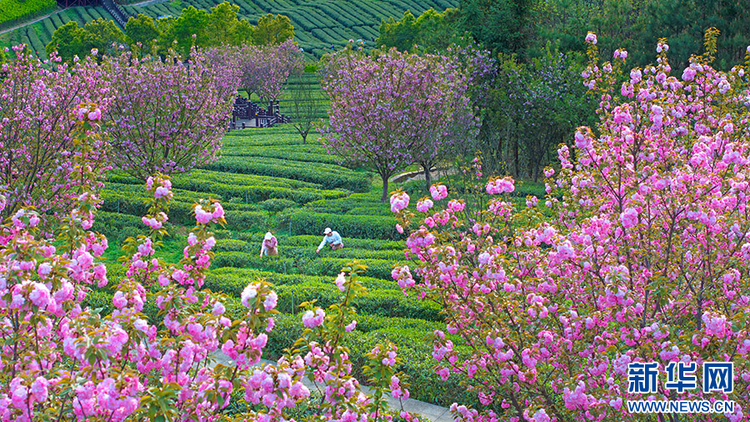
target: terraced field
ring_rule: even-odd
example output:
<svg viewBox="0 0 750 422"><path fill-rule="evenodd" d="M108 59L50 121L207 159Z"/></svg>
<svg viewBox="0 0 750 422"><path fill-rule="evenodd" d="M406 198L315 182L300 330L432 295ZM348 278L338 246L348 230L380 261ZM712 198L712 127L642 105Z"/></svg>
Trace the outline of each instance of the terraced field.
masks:
<svg viewBox="0 0 750 422"><path fill-rule="evenodd" d="M363 280L369 294L354 302L359 314L357 328L346 340L356 364L361 365L374 345L386 338L397 344L403 361L400 369L408 374L413 398L449 406L453 401L470 402L466 391L458 386L458 377L443 383L433 371L432 349L424 339L437 329L444 329L438 306L405 296L390 275L393 265L405 261L403 237L394 229L395 221L388 206L379 202L380 187L370 173L339 167L319 144L303 144L290 125L282 125L271 129L233 131L226 136L222 158L209 166L173 178L175 198L170 214L169 238L161 252L165 259L176 263L186 242L187 225L194 221L190 214L191 205L196 198L211 197L221 200L227 215L227 227L217 232L216 255L205 287L230 295L228 310L237 309L241 291L253 278L262 277L274 284L279 297L280 314L264 357L273 358L289 347L302 331L299 303L315 299L323 308L338 300L340 293L333 281L342 267L356 259L370 267ZM123 268L117 261L119 244L127 237L141 233L145 194L141 182L120 174L111 174L103 194L105 200L95 227L109 237L111 243L108 251L110 286L123 276ZM325 227L331 227L342 235L346 248L337 251L325 250L315 253ZM259 258L260 243L267 230L274 231L279 241L279 256ZM106 312L112 309L111 289L92 293L88 302ZM146 308L145 313L155 315L155 309Z"/></svg>
<svg viewBox="0 0 750 422"><path fill-rule="evenodd" d="M288 16L294 24L296 39L305 50L317 59L332 48L338 49L347 43L349 39L361 39L371 44L378 37L378 30L381 20L389 17L400 18L406 10L411 10L416 16L431 7L441 10L459 5L457 0L262 0L233 0L240 8L240 14L255 24L259 17L268 13L281 14ZM25 43L31 46L39 56L46 57L44 47L50 40L55 29L70 20L76 20L81 25L99 17L112 18L102 7L74 7L53 15L37 23L3 35L0 39L0 44L5 46L15 43ZM142 13L155 18L169 15L176 16L180 14L181 10L191 5L197 8L207 10L225 0L172 0L174 1L141 7L137 6L123 6L124 10L131 15Z"/></svg>

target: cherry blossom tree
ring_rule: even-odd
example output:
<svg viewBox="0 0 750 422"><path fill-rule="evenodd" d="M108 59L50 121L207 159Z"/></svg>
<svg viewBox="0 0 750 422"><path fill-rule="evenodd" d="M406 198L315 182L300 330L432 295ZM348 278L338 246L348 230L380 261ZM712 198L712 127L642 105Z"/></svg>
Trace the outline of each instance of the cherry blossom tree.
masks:
<svg viewBox="0 0 750 422"><path fill-rule="evenodd" d="M458 69L453 61L441 56L401 53L394 49L376 53L373 57L348 48L329 57L322 86L330 98L329 124L322 129L324 144L330 152L338 154L345 163L362 166L379 173L383 184L382 202L387 199L389 178L405 166L417 162L422 165L429 181L429 169L458 138L450 135L456 131L455 122L472 122L468 98L464 95L466 90L466 77Z"/></svg>
<svg viewBox="0 0 750 422"><path fill-rule="evenodd" d="M272 102L277 100L281 94L283 87L290 75L300 70L305 65L301 50L293 41L289 40L277 45L246 45L239 50L239 63L241 71L241 81L240 85L249 95L256 94L263 102Z"/></svg>
<svg viewBox="0 0 750 422"><path fill-rule="evenodd" d="M116 99L112 105L107 130L112 139L114 165L143 180L157 172L169 174L186 171L214 160L220 150L222 137L228 126L228 121L232 107L234 91L229 87L224 88L216 81L222 76L215 74L223 68L212 65L206 55L199 51L193 51L188 62L183 62L181 57L173 53L164 59L150 56L140 58L128 53L108 59L109 77L116 92Z"/></svg>
<svg viewBox="0 0 750 422"><path fill-rule="evenodd" d="M591 62L584 75L586 85L600 96L600 123L596 128L580 127L575 134L576 159L565 145L558 152L561 170L547 169L547 206L555 214L550 222L530 199L524 209L518 209L507 195L516 189L511 177L491 179L484 189L496 197L470 221L462 215L466 204L456 199L439 206L446 195L442 186L433 188L433 201L419 201L420 218L405 210L409 195L400 192L393 198L401 229L411 231L406 247L420 262L417 268L397 267L392 274L403 289L443 304L448 332L460 335L472 352L462 356L440 330L434 334L434 353L444 380L457 373L466 374L483 408L451 407L459 421L597 421L648 420L653 416L629 414L625 401L682 399L735 400L735 409L724 414L680 415L680 420L745 420L750 406L748 357L750 345L746 311L750 301L750 225L748 218L750 159L748 115L750 48L744 65L722 73L711 67L717 34L709 30L706 55L693 57L690 66L673 76L667 59L668 43L659 40L657 65L634 69L623 79L619 74L628 52L617 49L611 62L599 63L594 33L587 37ZM734 392L704 393L702 389L668 390L660 377L652 393L641 396L629 390L628 365L655 362L664 374L670 364L696 362L698 381L705 362L734 362Z"/></svg>
<svg viewBox="0 0 750 422"><path fill-rule="evenodd" d="M75 143L70 134L79 118L76 113L90 114L97 122L106 111L111 97L110 85L102 79L102 71L91 59L71 65L58 64L59 60L54 54L49 66L23 52L24 45L13 47L17 59L3 65L2 70L6 75L0 87L0 193L4 193L7 199L4 210L0 215L3 219L11 215L23 206L33 206L42 214L61 212L65 214L70 210L71 202L77 196L72 194L74 186L83 183L99 183L106 166L106 141L100 138L90 138L91 144ZM73 166L79 155L87 155L87 163L98 176L91 179L80 178L82 169ZM93 102L99 105L90 109L79 108L79 104ZM98 124L90 130L98 131Z"/></svg>

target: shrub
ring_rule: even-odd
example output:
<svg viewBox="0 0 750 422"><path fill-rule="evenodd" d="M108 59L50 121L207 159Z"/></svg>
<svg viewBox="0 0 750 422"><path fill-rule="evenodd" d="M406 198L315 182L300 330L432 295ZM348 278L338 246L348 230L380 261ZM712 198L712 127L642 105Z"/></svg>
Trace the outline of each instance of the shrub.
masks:
<svg viewBox="0 0 750 422"><path fill-rule="evenodd" d="M294 207L297 202L287 199L272 198L264 201L259 204L260 207L267 211L272 212L278 212L288 208Z"/></svg>
<svg viewBox="0 0 750 422"><path fill-rule="evenodd" d="M325 213L311 213L306 210L298 210L288 215L291 232L295 234L320 235L326 227L331 227L342 235L345 246L347 237L396 240L405 238L395 230L395 219L388 217L331 214Z"/></svg>
<svg viewBox="0 0 750 422"><path fill-rule="evenodd" d="M259 230L264 231L273 226L273 219L269 217L266 212L240 211L226 211L226 220L228 226L238 230Z"/></svg>
<svg viewBox="0 0 750 422"><path fill-rule="evenodd" d="M30 20L36 16L42 15L54 11L57 7L57 2L54 0L0 0L0 28L5 28L10 27L21 22Z"/></svg>
<svg viewBox="0 0 750 422"><path fill-rule="evenodd" d="M217 161L206 166L204 168L212 170L248 174L264 175L305 181L319 184L328 189L342 188L357 192L365 192L370 190L370 176L365 173L356 173L342 167L318 163L297 163L269 158L233 157L223 157Z"/></svg>

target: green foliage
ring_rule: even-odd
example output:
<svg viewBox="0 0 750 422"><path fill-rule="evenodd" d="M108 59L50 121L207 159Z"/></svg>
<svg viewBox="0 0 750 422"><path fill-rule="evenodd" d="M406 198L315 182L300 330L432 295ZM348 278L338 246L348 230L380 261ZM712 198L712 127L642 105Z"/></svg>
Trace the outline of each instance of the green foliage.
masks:
<svg viewBox="0 0 750 422"><path fill-rule="evenodd" d="M370 185L370 176L366 173L357 173L337 166L313 163L304 163L294 162L277 159L262 159L227 156L219 159L203 168L211 170L238 173L263 175L300 180L313 183L317 183L328 189L342 188L357 192L369 191Z"/></svg>
<svg viewBox="0 0 750 422"><path fill-rule="evenodd" d="M212 11L208 19L207 27L208 45L214 46L223 45L240 45L251 42L255 29L246 19L239 19L240 7L229 3L225 1L211 9Z"/></svg>
<svg viewBox="0 0 750 422"><path fill-rule="evenodd" d="M463 30L471 33L476 41L495 54L499 53L524 55L528 40L528 26L531 21L532 4L537 3L533 0L461 0L460 4L461 16L459 20L459 27Z"/></svg>
<svg viewBox="0 0 750 422"><path fill-rule="evenodd" d="M406 11L401 19L396 22L392 17L387 20L381 21L378 38L375 42L378 47L384 46L388 48L394 47L401 51L413 50L416 46L417 50L433 53L438 52L444 52L451 43L456 41L460 31L457 22L459 14L457 9L447 9L442 13L431 8L423 12L416 20L411 11Z"/></svg>
<svg viewBox="0 0 750 422"><path fill-rule="evenodd" d="M79 27L77 21L70 21L56 30L53 35L51 41L46 45L45 49L48 55L55 51L64 61L71 61L75 55L83 55L84 47L84 39L86 35L85 29Z"/></svg>
<svg viewBox="0 0 750 422"><path fill-rule="evenodd" d="M294 38L294 28L290 20L287 16L279 15L274 15L270 13L258 19L257 27L253 32L253 42L257 45L277 45Z"/></svg>
<svg viewBox="0 0 750 422"><path fill-rule="evenodd" d="M393 240L401 239L404 237L395 230L395 218L376 217L365 215L343 215L327 213L312 213L302 210L293 213L289 217L288 223L293 234L321 234L326 227L331 227L340 233L344 239L345 246L347 237L370 238Z"/></svg>
<svg viewBox="0 0 750 422"><path fill-rule="evenodd" d="M150 52L160 35L160 33L155 24L152 18L143 14L138 14L138 17L130 17L125 27L125 34L131 47L140 43L142 50L146 52Z"/></svg>
<svg viewBox="0 0 750 422"><path fill-rule="evenodd" d="M113 44L120 44L125 42L125 36L113 20L100 18L85 24L83 39L84 56L93 49L97 49L100 55L105 54L109 55L118 50Z"/></svg>
<svg viewBox="0 0 750 422"><path fill-rule="evenodd" d="M75 56L84 57L91 53L91 49L98 49L98 55L105 55L113 53L117 49L116 44L125 42L125 36L112 20L100 18L86 23L85 28L80 28L76 21L71 21L57 29L52 36L51 41L44 47L48 55L57 50L58 55L64 60L70 62Z"/></svg>
<svg viewBox="0 0 750 422"><path fill-rule="evenodd" d="M57 2L54 0L0 0L0 28L4 28L12 26L31 19L37 16L52 12L57 8Z"/></svg>
<svg viewBox="0 0 750 422"><path fill-rule="evenodd" d="M209 40L206 30L209 18L209 13L204 10L189 6L166 28L162 31L159 41L160 50L164 52L173 47L184 57L188 57L192 46L204 47L208 45Z"/></svg>

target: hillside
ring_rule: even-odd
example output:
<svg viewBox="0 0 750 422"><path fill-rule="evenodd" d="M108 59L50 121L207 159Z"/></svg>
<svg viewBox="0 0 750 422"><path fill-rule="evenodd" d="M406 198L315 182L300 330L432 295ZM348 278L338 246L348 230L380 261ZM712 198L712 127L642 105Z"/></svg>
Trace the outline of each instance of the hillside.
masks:
<svg viewBox="0 0 750 422"><path fill-rule="evenodd" d="M377 37L381 19L391 17L400 18L407 9L417 14L432 7L438 10L457 6L459 0L256 0L233 0L239 6L241 16L256 24L258 17L270 13L287 15L294 25L296 38L302 48L317 58L331 50L331 46L337 49L346 44L349 39L361 39L371 44ZM0 35L0 45L5 46L20 43L27 43L40 57L47 57L43 47L49 42L55 29L71 20L75 20L81 25L100 17L111 19L111 15L101 7L74 7L56 13L49 17L31 25ZM124 10L131 15L142 13L155 18L168 15L178 16L180 11L190 5L207 10L225 0L172 0L174 1L144 6L123 6Z"/></svg>

